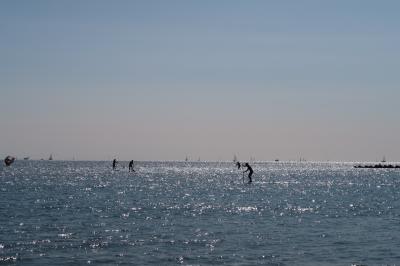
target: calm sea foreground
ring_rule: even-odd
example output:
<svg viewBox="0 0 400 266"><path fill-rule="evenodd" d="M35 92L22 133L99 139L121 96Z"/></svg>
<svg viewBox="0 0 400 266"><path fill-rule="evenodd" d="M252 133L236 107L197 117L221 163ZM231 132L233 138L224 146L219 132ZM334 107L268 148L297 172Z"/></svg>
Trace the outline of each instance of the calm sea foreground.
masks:
<svg viewBox="0 0 400 266"><path fill-rule="evenodd" d="M355 169L351 163L292 163L278 162L256 163L252 166L255 171L253 185L243 184L241 172L236 169L233 163L179 162L136 162L136 173L128 173L126 162L121 163L118 171L112 171L110 162L17 161L12 166L0 168L0 265L224 265L400 265L400 169Z"/></svg>

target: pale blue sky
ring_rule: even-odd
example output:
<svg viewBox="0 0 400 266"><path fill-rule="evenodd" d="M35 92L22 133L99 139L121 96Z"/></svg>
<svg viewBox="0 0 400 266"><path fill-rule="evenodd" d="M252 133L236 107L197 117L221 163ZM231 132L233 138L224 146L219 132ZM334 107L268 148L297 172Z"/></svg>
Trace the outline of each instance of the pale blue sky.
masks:
<svg viewBox="0 0 400 266"><path fill-rule="evenodd" d="M296 160L301 156L311 160L376 160L385 155L390 160L400 160L399 88L400 50L400 1L147 1L26 1L0 1L0 155L12 154L21 157L43 158L52 153L59 159L102 159L169 160L200 157L205 160L230 160L235 152L242 161L252 156L262 160Z"/></svg>

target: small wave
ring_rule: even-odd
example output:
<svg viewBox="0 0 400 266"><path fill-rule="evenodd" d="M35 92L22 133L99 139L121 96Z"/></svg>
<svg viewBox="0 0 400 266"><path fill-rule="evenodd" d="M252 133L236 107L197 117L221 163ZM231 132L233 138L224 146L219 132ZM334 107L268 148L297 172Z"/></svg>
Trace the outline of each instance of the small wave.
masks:
<svg viewBox="0 0 400 266"><path fill-rule="evenodd" d="M258 208L256 207L249 206L247 207L237 207L237 210L240 212L245 212L258 211Z"/></svg>

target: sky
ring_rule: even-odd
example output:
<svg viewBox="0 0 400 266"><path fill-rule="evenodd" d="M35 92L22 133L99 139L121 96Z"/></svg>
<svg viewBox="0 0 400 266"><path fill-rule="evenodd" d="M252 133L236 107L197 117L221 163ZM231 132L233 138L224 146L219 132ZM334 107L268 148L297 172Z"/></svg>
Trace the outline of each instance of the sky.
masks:
<svg viewBox="0 0 400 266"><path fill-rule="evenodd" d="M186 156L193 160L232 160L235 153L242 162L253 156L257 160L297 160L301 157L308 160L325 161L380 161L384 155L388 161L400 161L400 124L398 120L400 91L400 1L339 0L335 1L305 0L245 1L229 0L133 1L74 0L46 1L0 0L0 156L13 155L21 158L29 155L32 159L47 158L51 153L56 160L78 160L184 160Z"/></svg>

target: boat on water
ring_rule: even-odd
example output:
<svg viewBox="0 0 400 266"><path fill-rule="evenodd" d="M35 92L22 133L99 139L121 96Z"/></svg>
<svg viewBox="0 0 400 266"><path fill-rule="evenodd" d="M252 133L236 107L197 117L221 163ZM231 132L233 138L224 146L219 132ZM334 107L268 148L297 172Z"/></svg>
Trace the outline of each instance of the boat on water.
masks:
<svg viewBox="0 0 400 266"><path fill-rule="evenodd" d="M48 160L53 160L53 157L51 153Z"/></svg>
<svg viewBox="0 0 400 266"><path fill-rule="evenodd" d="M4 160L5 165L8 166L10 166L13 162L14 164L15 158L16 157L11 156L7 156Z"/></svg>
<svg viewBox="0 0 400 266"><path fill-rule="evenodd" d="M23 160L29 160L31 158L29 157L24 157Z"/></svg>

